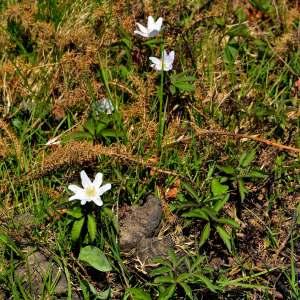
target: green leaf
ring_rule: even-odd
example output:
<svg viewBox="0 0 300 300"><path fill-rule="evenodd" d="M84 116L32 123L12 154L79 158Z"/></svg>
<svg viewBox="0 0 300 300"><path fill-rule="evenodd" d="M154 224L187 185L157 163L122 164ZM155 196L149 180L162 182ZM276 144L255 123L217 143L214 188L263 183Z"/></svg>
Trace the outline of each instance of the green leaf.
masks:
<svg viewBox="0 0 300 300"><path fill-rule="evenodd" d="M241 179L239 179L238 182L238 187L241 199L241 201L244 201L245 198L247 193L248 193L248 189L246 188L243 180Z"/></svg>
<svg viewBox="0 0 300 300"><path fill-rule="evenodd" d="M171 75L171 81L172 85L179 89L181 91L183 91L190 92L195 90L194 81L197 79L193 76L187 75L187 72L181 72L183 73L176 74Z"/></svg>
<svg viewBox="0 0 300 300"><path fill-rule="evenodd" d="M239 53L238 46L237 44L228 43L225 47L224 50L224 62L229 65L233 65L238 54Z"/></svg>
<svg viewBox="0 0 300 300"><path fill-rule="evenodd" d="M158 300L167 300L171 298L174 294L176 289L176 284L173 284L163 290L159 295Z"/></svg>
<svg viewBox="0 0 300 300"><path fill-rule="evenodd" d="M73 242L77 241L79 239L81 232L85 219L83 216L81 219L74 221L71 232L71 238Z"/></svg>
<svg viewBox="0 0 300 300"><path fill-rule="evenodd" d="M0 233L0 244L4 244L5 245L11 249L16 254L22 257L21 252L17 247L13 240L11 240L11 238L7 235L3 233Z"/></svg>
<svg viewBox="0 0 300 300"><path fill-rule="evenodd" d="M88 217L88 232L92 243L95 240L97 231L97 225L95 217L93 215L89 214Z"/></svg>
<svg viewBox="0 0 300 300"><path fill-rule="evenodd" d="M93 137L95 134L96 128L94 119L90 118L84 125L84 127Z"/></svg>
<svg viewBox="0 0 300 300"><path fill-rule="evenodd" d="M229 175L234 175L235 173L235 169L231 166L221 166L217 165L217 168L221 171Z"/></svg>
<svg viewBox="0 0 300 300"><path fill-rule="evenodd" d="M67 214L77 219L81 218L83 216L82 212L81 207L74 207L74 208L68 211L67 210Z"/></svg>
<svg viewBox="0 0 300 300"><path fill-rule="evenodd" d="M96 135L98 136L100 135L102 130L105 129L108 125L107 123L99 122L96 126Z"/></svg>
<svg viewBox="0 0 300 300"><path fill-rule="evenodd" d="M77 132L73 132L69 134L62 139L64 143L65 143L72 140L86 140L90 141L93 140L93 136L90 133L86 132L79 131Z"/></svg>
<svg viewBox="0 0 300 300"><path fill-rule="evenodd" d="M174 85L170 85L170 91L172 95L175 95L176 91L176 87Z"/></svg>
<svg viewBox="0 0 300 300"><path fill-rule="evenodd" d="M215 195L215 197L225 194L227 194L229 189L227 185L224 185L220 183L218 179L214 178L212 181L211 185L211 189L214 197Z"/></svg>
<svg viewBox="0 0 300 300"><path fill-rule="evenodd" d="M181 91L191 92L195 90L195 86L193 84L186 82L175 82L171 84L173 84L173 86L174 86L180 90Z"/></svg>
<svg viewBox="0 0 300 300"><path fill-rule="evenodd" d="M100 134L102 135L100 136L107 137L124 137L124 133L120 130L108 129L103 129Z"/></svg>
<svg viewBox="0 0 300 300"><path fill-rule="evenodd" d="M216 292L218 288L218 287L213 284L210 279L203 275L197 274L195 275L198 280L199 281L204 284L207 288L213 292Z"/></svg>
<svg viewBox="0 0 300 300"><path fill-rule="evenodd" d="M146 292L140 288L129 288L127 289L126 290L126 294L129 294L132 298L132 300L151 300L151 298L150 294Z"/></svg>
<svg viewBox="0 0 300 300"><path fill-rule="evenodd" d="M207 207L203 207L202 210L203 212L209 216L209 218L215 221L219 220L217 218L216 210L215 212L212 208Z"/></svg>
<svg viewBox="0 0 300 300"><path fill-rule="evenodd" d="M296 209L296 219L297 225L300 225L300 203L299 203Z"/></svg>
<svg viewBox="0 0 300 300"><path fill-rule="evenodd" d="M183 181L182 183L181 181L181 187L189 193L190 195L191 196L196 200L198 201L196 202L200 202L201 200L198 195L197 193L191 185Z"/></svg>
<svg viewBox="0 0 300 300"><path fill-rule="evenodd" d="M223 227L219 226L216 226L216 229L219 235L230 252L232 251L231 242L231 238L229 234L225 231Z"/></svg>
<svg viewBox="0 0 300 300"><path fill-rule="evenodd" d="M174 283L176 282L174 278L170 276L159 276L155 278L154 281L156 283Z"/></svg>
<svg viewBox="0 0 300 300"><path fill-rule="evenodd" d="M256 170L252 170L247 174L248 175L243 177L258 178L266 178L266 175L261 171Z"/></svg>
<svg viewBox="0 0 300 300"><path fill-rule="evenodd" d="M154 269L150 271L150 275L153 277L158 275L162 275L167 273L170 272L171 268L167 266L161 266L163 267L159 267Z"/></svg>
<svg viewBox="0 0 300 300"><path fill-rule="evenodd" d="M230 196L228 193L227 195L226 195L221 199L217 200L215 204L213 206L213 210L218 213L224 206L227 201L229 200Z"/></svg>
<svg viewBox="0 0 300 300"><path fill-rule="evenodd" d="M240 24L238 25L233 26L227 31L227 35L229 35L231 37L240 36L244 37L248 37L249 36L249 32L248 27L244 24Z"/></svg>
<svg viewBox="0 0 300 300"><path fill-rule="evenodd" d="M200 236L199 247L202 247L208 239L211 231L211 227L209 221L204 227L202 231Z"/></svg>
<svg viewBox="0 0 300 300"><path fill-rule="evenodd" d="M240 227L238 223L235 220L227 218L219 218L218 221L218 223L225 224L227 224L237 229Z"/></svg>
<svg viewBox="0 0 300 300"><path fill-rule="evenodd" d="M239 160L239 165L244 168L250 165L251 163L255 158L256 154L256 150L254 149L251 150L247 152L244 152L241 156Z"/></svg>
<svg viewBox="0 0 300 300"><path fill-rule="evenodd" d="M184 289L186 295L191 299L193 299L192 289L191 289L189 285L183 282L179 282L181 281L178 282L180 286Z"/></svg>
<svg viewBox="0 0 300 300"><path fill-rule="evenodd" d="M190 211L182 214L183 217L187 217L204 219L204 220L209 221L209 218L207 214L201 209L194 209Z"/></svg>
<svg viewBox="0 0 300 300"><path fill-rule="evenodd" d="M90 283L88 282L89 287L94 296L96 296L95 300L96 299L102 300L106 300L110 297L111 293L111 289L109 288L104 291L102 291L98 292L94 286Z"/></svg>
<svg viewBox="0 0 300 300"><path fill-rule="evenodd" d="M79 260L84 262L90 266L102 272L108 272L112 270L112 268L108 260L105 255L99 248L92 246L88 246L81 248L79 255Z"/></svg>

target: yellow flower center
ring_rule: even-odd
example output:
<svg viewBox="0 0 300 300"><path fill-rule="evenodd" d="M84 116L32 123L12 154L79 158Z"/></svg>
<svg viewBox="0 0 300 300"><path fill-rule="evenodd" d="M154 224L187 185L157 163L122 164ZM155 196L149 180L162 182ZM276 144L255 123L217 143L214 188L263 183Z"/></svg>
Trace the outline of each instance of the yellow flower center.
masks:
<svg viewBox="0 0 300 300"><path fill-rule="evenodd" d="M89 197L95 197L96 195L96 190L94 186L90 186L85 189L85 194Z"/></svg>

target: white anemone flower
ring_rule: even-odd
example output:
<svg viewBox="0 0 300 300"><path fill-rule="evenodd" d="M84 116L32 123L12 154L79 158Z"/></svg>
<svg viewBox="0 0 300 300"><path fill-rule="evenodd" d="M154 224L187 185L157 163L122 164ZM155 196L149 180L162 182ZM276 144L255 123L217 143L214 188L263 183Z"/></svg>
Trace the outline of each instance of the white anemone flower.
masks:
<svg viewBox="0 0 300 300"><path fill-rule="evenodd" d="M172 70L175 57L175 53L176 52L172 51L168 54L164 49L163 54L161 59L154 57L149 57L149 58L152 63L151 62L151 67L157 71L161 71L161 70L165 71L169 71Z"/></svg>
<svg viewBox="0 0 300 300"><path fill-rule="evenodd" d="M163 18L161 17L158 18L157 21L154 21L154 18L151 16L148 17L147 27L144 26L139 23L136 23L138 30L135 30L134 33L146 38L153 37L157 36L158 35L160 31L162 26Z"/></svg>
<svg viewBox="0 0 300 300"><path fill-rule="evenodd" d="M104 98L103 98L100 103L99 105L99 109L100 111L105 113L109 115L113 113L114 109L114 107L110 99Z"/></svg>
<svg viewBox="0 0 300 300"><path fill-rule="evenodd" d="M101 186L103 182L103 174L99 172L100 173L97 173L93 182L90 179L87 175L85 171L84 170L80 172L81 181L83 188L80 187L76 185L72 184L68 186L68 189L75 193L74 194L74 195L69 198L69 201L75 200L79 200L81 201L81 205L85 205L87 201L88 202L89 202L93 201L97 206L101 206L103 205L103 201L101 200L101 196L107 191L111 189L111 184L109 183L105 184Z"/></svg>

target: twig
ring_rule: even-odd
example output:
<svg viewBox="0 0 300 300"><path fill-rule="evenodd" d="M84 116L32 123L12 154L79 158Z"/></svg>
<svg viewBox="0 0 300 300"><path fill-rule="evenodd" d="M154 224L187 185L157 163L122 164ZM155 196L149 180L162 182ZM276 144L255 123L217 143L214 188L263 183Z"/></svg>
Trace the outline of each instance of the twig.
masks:
<svg viewBox="0 0 300 300"><path fill-rule="evenodd" d="M198 135L217 135L230 136L236 139L248 139L274 147L283 150L300 153L300 148L296 148L294 147L288 146L259 137L255 135L251 135L235 133L230 132L226 131L216 130L208 130L199 128L198 126L191 122L190 123L192 127L193 127L197 134Z"/></svg>

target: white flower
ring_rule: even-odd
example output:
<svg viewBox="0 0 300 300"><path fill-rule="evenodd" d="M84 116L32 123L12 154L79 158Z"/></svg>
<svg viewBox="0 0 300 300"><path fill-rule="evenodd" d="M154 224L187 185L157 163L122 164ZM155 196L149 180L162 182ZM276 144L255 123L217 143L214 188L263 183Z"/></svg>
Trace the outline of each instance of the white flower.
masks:
<svg viewBox="0 0 300 300"><path fill-rule="evenodd" d="M149 57L149 58L152 63L151 62L151 67L158 71L164 70L162 71L168 71L172 70L175 56L175 52L173 51L172 51L168 54L164 49L163 54L161 59L154 57Z"/></svg>
<svg viewBox="0 0 300 300"><path fill-rule="evenodd" d="M68 186L68 189L75 193L74 195L69 198L69 201L76 200L81 200L81 205L87 204L85 203L93 201L96 205L101 206L103 205L103 201L101 199L101 195L102 195L107 191L111 189L111 185L110 183L104 184L106 185L101 186L103 181L103 174L101 173L97 173L93 182L90 179L87 175L85 171L81 171L80 174L82 184L83 188L77 186L72 184Z"/></svg>
<svg viewBox="0 0 300 300"><path fill-rule="evenodd" d="M110 113L111 115L114 110L114 107L111 101L112 100L106 99L108 98L103 98L99 104L99 110L102 112L104 112L109 115Z"/></svg>
<svg viewBox="0 0 300 300"><path fill-rule="evenodd" d="M153 37L159 34L159 32L160 32L163 20L161 17L157 19L156 23L151 15L148 18L147 27L144 26L139 23L136 23L137 26L139 30L135 30L134 33L147 38L149 37Z"/></svg>

